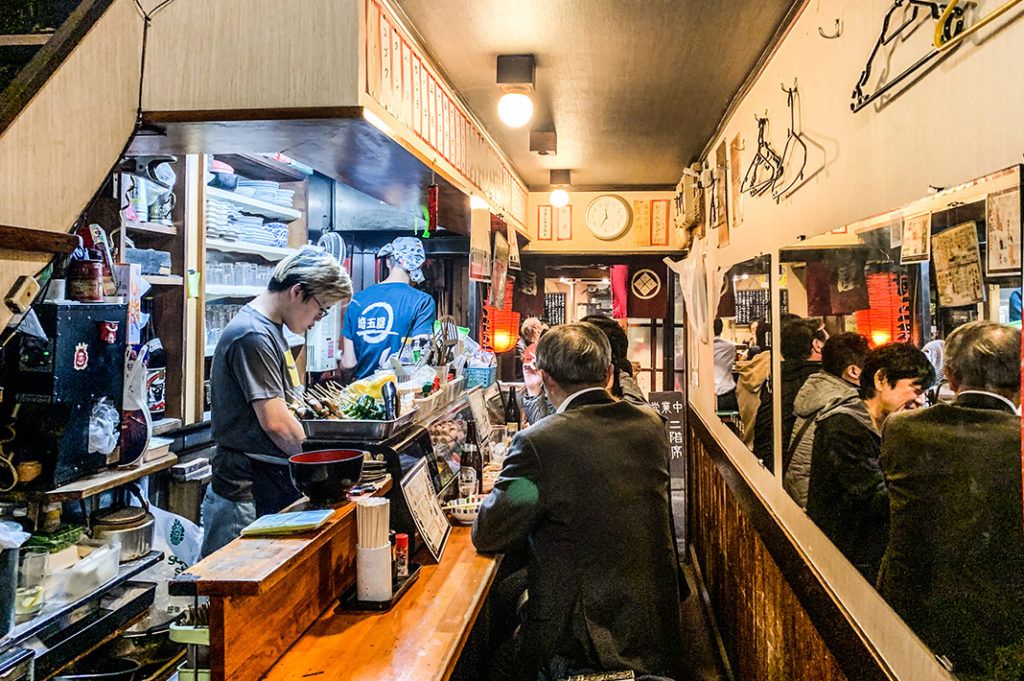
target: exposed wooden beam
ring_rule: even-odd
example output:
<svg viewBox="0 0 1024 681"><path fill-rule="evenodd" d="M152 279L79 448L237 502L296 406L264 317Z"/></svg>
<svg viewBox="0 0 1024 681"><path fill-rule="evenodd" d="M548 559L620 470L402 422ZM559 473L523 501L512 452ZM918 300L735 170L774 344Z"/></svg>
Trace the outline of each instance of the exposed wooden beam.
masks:
<svg viewBox="0 0 1024 681"><path fill-rule="evenodd" d="M79 246L79 237L70 234L27 228L0 225L0 247L7 249L34 252L43 252L59 254L67 254L72 252Z"/></svg>

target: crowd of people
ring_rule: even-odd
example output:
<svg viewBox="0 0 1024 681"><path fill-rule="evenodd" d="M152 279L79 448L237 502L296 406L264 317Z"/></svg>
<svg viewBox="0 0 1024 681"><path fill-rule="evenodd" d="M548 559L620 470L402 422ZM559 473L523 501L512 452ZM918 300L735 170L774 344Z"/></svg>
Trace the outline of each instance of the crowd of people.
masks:
<svg viewBox="0 0 1024 681"><path fill-rule="evenodd" d="M965 324L922 350L910 344L890 343L871 349L867 339L853 332L829 336L821 319L787 315L781 330L781 405L783 488L936 654L946 656L960 672L984 671L999 647L1024 642L1024 536L1020 461L1021 333L1018 328L984 321ZM760 386L748 381L760 398L752 427L752 451L770 469L775 461L772 444L774 409L764 372ZM743 405L744 370L754 362L741 363L738 385ZM939 386L948 392L949 400L939 400Z"/></svg>

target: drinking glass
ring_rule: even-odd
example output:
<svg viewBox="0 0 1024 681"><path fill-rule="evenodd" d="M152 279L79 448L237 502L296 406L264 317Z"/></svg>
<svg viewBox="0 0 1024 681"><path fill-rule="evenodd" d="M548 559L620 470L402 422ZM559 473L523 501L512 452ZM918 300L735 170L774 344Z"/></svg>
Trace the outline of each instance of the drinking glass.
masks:
<svg viewBox="0 0 1024 681"><path fill-rule="evenodd" d="M16 593L15 614L20 616L34 614L40 611L45 603L45 584L47 573L49 552L45 549L33 548L27 548L21 550L18 585Z"/></svg>

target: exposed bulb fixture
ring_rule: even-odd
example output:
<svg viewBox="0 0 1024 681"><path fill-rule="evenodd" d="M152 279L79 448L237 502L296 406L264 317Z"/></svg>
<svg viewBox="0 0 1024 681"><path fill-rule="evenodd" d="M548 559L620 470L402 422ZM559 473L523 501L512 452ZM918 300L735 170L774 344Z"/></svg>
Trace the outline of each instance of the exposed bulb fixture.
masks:
<svg viewBox="0 0 1024 681"><path fill-rule="evenodd" d="M552 206L561 207L568 205L569 201L569 197L567 189L571 184L571 171L566 169L554 169L549 171L549 184L553 189L550 194L549 199Z"/></svg>
<svg viewBox="0 0 1024 681"><path fill-rule="evenodd" d="M501 87L503 94L498 103L498 116L509 127L523 127L532 117L534 105L530 96L534 89L535 61L532 54L521 54L517 55L497 55L496 81Z"/></svg>
<svg viewBox="0 0 1024 681"><path fill-rule="evenodd" d="M499 99L498 106L498 116L507 126L515 128L522 127L532 118L533 110L533 103L529 96L521 92L508 92Z"/></svg>

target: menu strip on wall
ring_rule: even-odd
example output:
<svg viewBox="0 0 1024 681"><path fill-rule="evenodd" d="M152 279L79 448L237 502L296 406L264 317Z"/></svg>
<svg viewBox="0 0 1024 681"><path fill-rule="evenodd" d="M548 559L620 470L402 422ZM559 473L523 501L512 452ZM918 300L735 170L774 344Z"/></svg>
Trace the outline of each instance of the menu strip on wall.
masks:
<svg viewBox="0 0 1024 681"><path fill-rule="evenodd" d="M423 142L469 182L477 187L508 218L525 228L527 205L527 188L513 173L498 149L476 126L453 92L435 71L411 36L407 35L385 0L366 0L367 32L366 93L409 130L410 134Z"/></svg>

